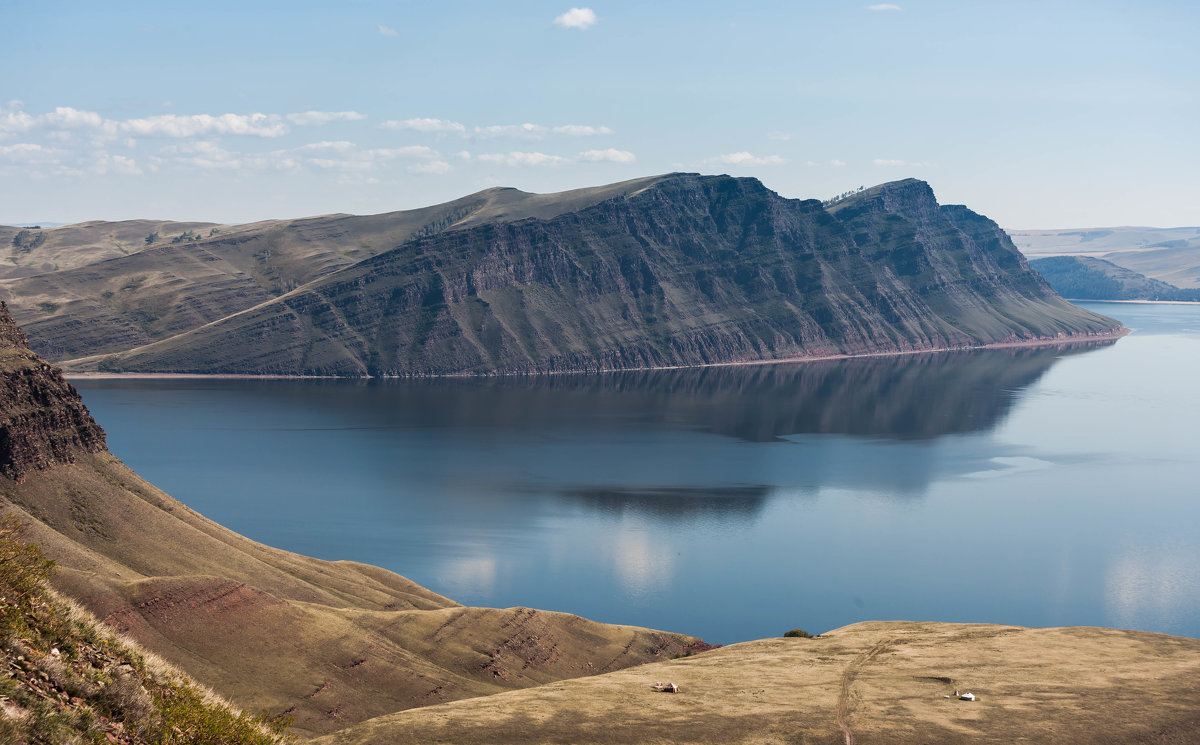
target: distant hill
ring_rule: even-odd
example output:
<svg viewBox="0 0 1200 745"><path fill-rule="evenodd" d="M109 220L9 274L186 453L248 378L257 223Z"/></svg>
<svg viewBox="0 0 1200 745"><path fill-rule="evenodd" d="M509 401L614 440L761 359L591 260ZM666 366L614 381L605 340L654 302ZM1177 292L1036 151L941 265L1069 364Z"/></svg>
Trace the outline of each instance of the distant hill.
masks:
<svg viewBox="0 0 1200 745"><path fill-rule="evenodd" d="M75 370L361 376L548 372L643 368L966 347L995 343L1092 336L1114 332L1119 323L1064 303L1034 271L995 223L961 206L939 206L928 184L910 179L866 189L827 207L816 200L785 200L754 179L673 174L545 196L498 188L422 210L363 217L341 215L222 228L213 236L155 247L66 270L0 282L35 349Z"/></svg>
<svg viewBox="0 0 1200 745"><path fill-rule="evenodd" d="M1030 265L1044 277L1057 292L1067 298L1097 300L1200 301L1200 289L1181 289L1156 279L1150 278L1106 260L1084 256L1057 256L1031 260Z"/></svg>
<svg viewBox="0 0 1200 745"><path fill-rule="evenodd" d="M1132 271L1183 289L1200 289L1200 227L1160 228L1132 227L1114 227L1065 230L1015 230L1009 232L1018 248L1030 259L1064 255L1074 255L1103 259Z"/></svg>

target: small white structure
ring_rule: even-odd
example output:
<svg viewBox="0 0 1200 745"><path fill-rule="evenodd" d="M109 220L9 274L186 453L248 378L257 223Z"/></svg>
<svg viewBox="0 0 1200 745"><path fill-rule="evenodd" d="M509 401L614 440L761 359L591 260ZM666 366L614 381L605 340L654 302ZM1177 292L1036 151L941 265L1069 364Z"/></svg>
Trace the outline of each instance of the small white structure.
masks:
<svg viewBox="0 0 1200 745"><path fill-rule="evenodd" d="M976 696L972 693L968 692L960 695L959 698L960 700L971 701L976 701Z"/></svg>

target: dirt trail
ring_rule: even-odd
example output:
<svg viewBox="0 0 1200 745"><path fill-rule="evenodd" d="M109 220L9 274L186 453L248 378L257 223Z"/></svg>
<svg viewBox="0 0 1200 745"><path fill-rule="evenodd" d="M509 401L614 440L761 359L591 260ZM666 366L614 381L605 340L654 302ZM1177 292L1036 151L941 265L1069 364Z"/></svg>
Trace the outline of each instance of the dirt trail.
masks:
<svg viewBox="0 0 1200 745"><path fill-rule="evenodd" d="M837 722L843 733L845 745L854 745L854 735L848 724L848 716L851 700L851 690L854 680L861 669L888 646L890 639L883 639L877 643L870 649L858 655L847 665L842 677L837 709Z"/></svg>

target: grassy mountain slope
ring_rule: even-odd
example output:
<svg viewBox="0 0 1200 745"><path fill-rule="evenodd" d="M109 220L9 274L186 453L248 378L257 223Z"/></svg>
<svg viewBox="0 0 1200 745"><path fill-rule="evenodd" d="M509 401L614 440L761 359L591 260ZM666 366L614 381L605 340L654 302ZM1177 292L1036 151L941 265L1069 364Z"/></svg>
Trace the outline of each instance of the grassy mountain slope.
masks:
<svg viewBox="0 0 1200 745"><path fill-rule="evenodd" d="M938 205L928 185L911 179L863 191L827 210L817 201L785 200L754 179L674 174L615 190L612 198L550 217L484 222L418 237L247 310L184 333L113 355L95 355L65 363L70 370L333 375L405 375L622 369L928 349L1111 333L1119 323L1065 303L1035 274L996 224L962 207Z"/></svg>
<svg viewBox="0 0 1200 745"><path fill-rule="evenodd" d="M55 360L126 350L187 331L266 302L301 285L399 245L410 238L481 222L551 216L645 187L655 177L551 195L537 195L504 188L491 189L444 204L419 209L366 216L336 214L292 220L272 220L236 226L201 223L164 223L144 220L115 223L94 222L37 231L0 227L0 249L7 244L19 263L0 284L0 297L9 303L13 315L30 336L36 352ZM144 242L149 233L159 234L155 243Z"/></svg>
<svg viewBox="0 0 1200 745"><path fill-rule="evenodd" d="M1077 299L1108 300L1195 301L1200 301L1200 289L1182 289L1102 259L1084 256L1058 256L1031 260L1030 265L1044 277L1056 291L1065 297Z"/></svg>
<svg viewBox="0 0 1200 745"><path fill-rule="evenodd" d="M286 718L270 721L235 710L175 669L118 636L85 611L48 589L46 581L54 569L37 548L27 543L21 525L9 515L0 521L0 741L10 745L67 745L120 743L124 745L199 745L207 743L230 745L274 745L282 741L277 733Z"/></svg>
<svg viewBox="0 0 1200 745"><path fill-rule="evenodd" d="M595 623L572 615L520 608L500 609L466 608L390 572L356 563L321 561L262 546L209 521L138 477L104 449L103 435L59 373L32 354L5 310L0 313L0 510L20 517L30 534L59 565L54 586L77 599L98 616L245 708L293 715L300 733L328 732L382 713L616 669L681 652L699 640L675 634Z"/></svg>
<svg viewBox="0 0 1200 745"><path fill-rule="evenodd" d="M1095 628L1028 629L1008 626L898 622L868 622L845 627L811 639L768 639L733 645L694 657L661 662L604 675L388 715L317 740L318 745L345 745L434 742L461 745L502 745L509 743L637 744L680 743L978 743L1053 742L1073 745L1200 742L1200 640ZM671 681L681 688L677 694L655 692L652 685ZM945 697L957 689L978 695L974 703Z"/></svg>

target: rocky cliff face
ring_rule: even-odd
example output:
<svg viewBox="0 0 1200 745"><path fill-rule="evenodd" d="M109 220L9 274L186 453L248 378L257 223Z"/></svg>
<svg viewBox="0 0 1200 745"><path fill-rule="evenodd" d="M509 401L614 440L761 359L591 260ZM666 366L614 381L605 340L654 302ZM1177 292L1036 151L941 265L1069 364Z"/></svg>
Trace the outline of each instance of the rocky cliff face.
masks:
<svg viewBox="0 0 1200 745"><path fill-rule="evenodd" d="M105 449L105 435L86 410L74 388L63 379L59 370L36 357L30 350L25 336L12 319L5 305L0 301L0 473L19 482L31 471L45 469L57 464L72 463L79 452L95 453Z"/></svg>
<svg viewBox="0 0 1200 745"><path fill-rule="evenodd" d="M1120 328L1117 322L1066 304L1033 272L997 224L962 207L938 205L928 184L910 179L875 187L827 209L817 200L785 200L754 179L677 174L650 181L646 187L546 219L498 220L418 237L260 306L193 331L125 353L86 361L79 369L335 375L398 375L524 373L644 368L972 346L993 343L1102 334Z"/></svg>

